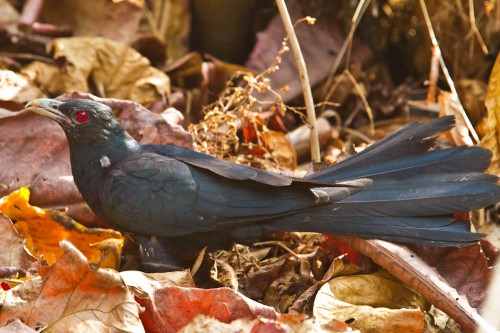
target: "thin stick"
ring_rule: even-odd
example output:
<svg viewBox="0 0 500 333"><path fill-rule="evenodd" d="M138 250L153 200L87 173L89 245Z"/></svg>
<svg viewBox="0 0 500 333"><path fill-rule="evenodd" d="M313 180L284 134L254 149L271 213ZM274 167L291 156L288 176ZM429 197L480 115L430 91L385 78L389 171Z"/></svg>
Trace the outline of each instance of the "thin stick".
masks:
<svg viewBox="0 0 500 333"><path fill-rule="evenodd" d="M489 55L489 51L480 33L476 24L476 22L474 10L474 2L473 0L469 0L469 15L470 25L473 32L476 36L483 52L485 55Z"/></svg>
<svg viewBox="0 0 500 333"><path fill-rule="evenodd" d="M479 138L467 115L459 98L456 88L447 68L435 34L432 25L428 12L426 7L425 0L419 0L419 1L427 27L431 41L437 56L439 57L440 65L451 91L453 96L455 97L458 103L460 113L462 116L472 137L477 144L479 142Z"/></svg>
<svg viewBox="0 0 500 333"><path fill-rule="evenodd" d="M343 58L345 53L348 49L349 45L351 45L353 37L360 20L369 4L372 0L361 0L358 4L352 19L351 20L351 27L349 32L336 58L324 87L328 88L332 82L333 79L338 70L340 63ZM329 99L333 93L334 89L330 89L326 95L325 100L329 100Z"/></svg>
<svg viewBox="0 0 500 333"><path fill-rule="evenodd" d="M313 163L318 163L321 161L319 140L317 130L315 109L310 85L305 63L298 40L296 35L284 0L275 0L287 33L289 37L290 43L297 66L302 87L308 120L309 130L310 128L311 154L311 159Z"/></svg>
<svg viewBox="0 0 500 333"><path fill-rule="evenodd" d="M370 127L370 134L373 136L375 132L374 124L374 120L373 113L365 96L363 90L359 85L356 80L348 70L345 70L344 72L349 80L350 80L358 94L361 99L361 100L365 107L367 115L369 119Z"/></svg>
<svg viewBox="0 0 500 333"><path fill-rule="evenodd" d="M431 51L431 59L429 79L429 83L426 98L426 103L432 103L436 102L436 98L437 84L439 76L439 58L436 53L434 46Z"/></svg>

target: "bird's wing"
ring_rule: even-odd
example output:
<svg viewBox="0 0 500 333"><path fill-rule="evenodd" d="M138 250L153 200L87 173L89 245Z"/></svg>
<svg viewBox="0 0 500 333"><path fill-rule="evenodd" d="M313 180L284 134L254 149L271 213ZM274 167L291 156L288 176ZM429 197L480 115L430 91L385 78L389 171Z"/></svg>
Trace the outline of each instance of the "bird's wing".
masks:
<svg viewBox="0 0 500 333"><path fill-rule="evenodd" d="M312 179L303 179L291 177L255 168L228 162L228 161L181 147L165 144L167 145L143 145L144 150L176 159L196 168L204 169L228 179L237 180L248 180L254 182L278 187L289 186L293 184L300 185L308 188L317 187L344 187L363 188L372 182L367 179L357 179L335 183L330 181L326 182Z"/></svg>
<svg viewBox="0 0 500 333"><path fill-rule="evenodd" d="M143 233L146 229L151 234L162 236L174 236L196 232L217 230L270 219L331 201L343 199L359 189L349 187L319 188L312 190L303 186L292 185L287 187L269 185L247 179L236 181L203 168L184 163L178 159L147 152L143 152L114 166L105 177L99 195L101 206L107 219L127 230Z"/></svg>

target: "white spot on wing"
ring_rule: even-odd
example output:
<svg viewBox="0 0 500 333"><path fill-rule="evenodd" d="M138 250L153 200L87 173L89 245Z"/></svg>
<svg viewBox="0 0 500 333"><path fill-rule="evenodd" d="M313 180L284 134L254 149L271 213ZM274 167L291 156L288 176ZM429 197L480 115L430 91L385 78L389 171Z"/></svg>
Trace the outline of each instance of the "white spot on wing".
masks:
<svg viewBox="0 0 500 333"><path fill-rule="evenodd" d="M106 168L110 166L111 164L111 162L108 156L104 155L100 158L100 163L101 167Z"/></svg>

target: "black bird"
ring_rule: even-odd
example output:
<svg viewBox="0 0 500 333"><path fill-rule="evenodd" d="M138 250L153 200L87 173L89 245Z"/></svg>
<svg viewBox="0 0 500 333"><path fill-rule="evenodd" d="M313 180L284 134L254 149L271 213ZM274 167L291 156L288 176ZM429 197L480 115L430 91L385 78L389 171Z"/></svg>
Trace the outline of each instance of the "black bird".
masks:
<svg viewBox="0 0 500 333"><path fill-rule="evenodd" d="M298 179L232 163L174 145L143 145L134 140L120 125L107 105L88 100L77 99L62 101L47 99L38 99L27 103L27 109L55 120L61 125L69 143L73 176L79 191L97 216L115 228L138 235L163 237L166 244L183 244L191 242L201 245L223 239L258 239L267 231L303 231L340 234L393 241L445 246L460 246L477 241L484 235L470 232L468 223L453 223L453 213L478 209L500 201L500 188L497 184L497 177L483 173L490 163L491 151L477 147L460 147L430 151L437 133L448 130L454 125L454 117L442 117L424 123L413 122L352 157L302 179Z"/></svg>

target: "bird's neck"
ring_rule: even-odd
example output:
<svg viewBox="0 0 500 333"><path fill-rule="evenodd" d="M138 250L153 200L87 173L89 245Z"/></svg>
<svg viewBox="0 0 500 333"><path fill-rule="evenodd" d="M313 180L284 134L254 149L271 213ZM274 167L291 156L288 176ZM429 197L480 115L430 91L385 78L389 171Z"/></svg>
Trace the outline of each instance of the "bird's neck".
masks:
<svg viewBox="0 0 500 333"><path fill-rule="evenodd" d="M102 185L104 177L113 166L141 150L141 145L126 133L122 134L99 144L89 144L84 146L79 142L73 142L69 140L71 164L74 180L80 192L89 205L94 209L93 204L97 199L97 192Z"/></svg>

